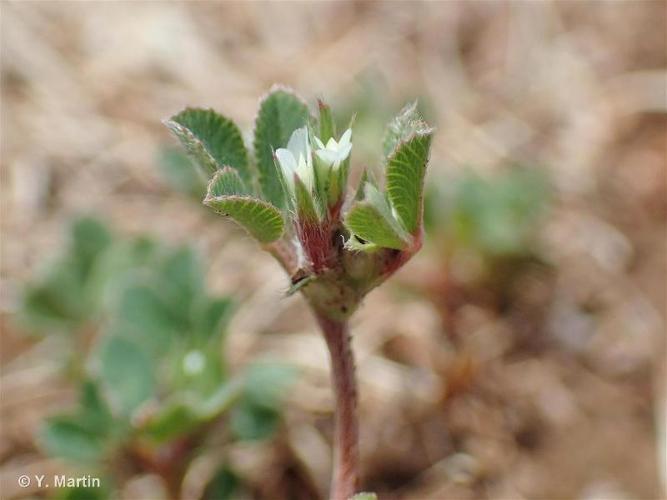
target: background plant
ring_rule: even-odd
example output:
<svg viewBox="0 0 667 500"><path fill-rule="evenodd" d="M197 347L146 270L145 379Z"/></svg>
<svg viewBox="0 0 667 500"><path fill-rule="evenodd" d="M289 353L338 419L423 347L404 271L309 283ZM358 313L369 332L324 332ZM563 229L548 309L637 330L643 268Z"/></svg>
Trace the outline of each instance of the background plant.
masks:
<svg viewBox="0 0 667 500"><path fill-rule="evenodd" d="M137 472L151 472L162 477L170 496L179 498L182 480L193 458L209 443L209 434L224 432L224 441L264 439L272 435L278 425L281 394L293 375L287 366L258 362L237 373L230 373L225 362L224 342L226 325L234 308L231 298L210 296L206 291L204 274L196 254L187 246L171 247L145 237L126 239L116 237L100 221L84 217L73 223L67 248L25 292L21 316L24 327L44 335L62 335L67 345L66 372L77 388L80 397L77 407L48 419L41 432L39 440L48 453L71 462L79 469L103 478L104 489L70 489L59 494L67 498L100 498L109 495ZM204 498L234 498L243 482L228 463L222 462L203 493ZM217 424L224 415L226 425L222 428Z"/></svg>

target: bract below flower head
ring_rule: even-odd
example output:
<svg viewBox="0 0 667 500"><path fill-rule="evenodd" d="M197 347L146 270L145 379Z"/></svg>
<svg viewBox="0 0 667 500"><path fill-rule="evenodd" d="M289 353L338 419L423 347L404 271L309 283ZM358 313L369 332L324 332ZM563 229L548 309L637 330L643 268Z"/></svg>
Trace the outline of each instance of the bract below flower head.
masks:
<svg viewBox="0 0 667 500"><path fill-rule="evenodd" d="M315 141L317 146L315 153L320 160L328 166L337 170L348 157L352 148L351 137L352 133L351 129L347 129L343 134L338 142L333 137L328 140L326 146L319 138L315 137Z"/></svg>
<svg viewBox="0 0 667 500"><path fill-rule="evenodd" d="M294 174L298 175L301 180L310 192L312 191L314 183L314 176L312 162L312 154L307 127L294 130L289 140L286 148L280 148L275 151L275 155L277 159L288 187L293 195L295 191L294 182Z"/></svg>

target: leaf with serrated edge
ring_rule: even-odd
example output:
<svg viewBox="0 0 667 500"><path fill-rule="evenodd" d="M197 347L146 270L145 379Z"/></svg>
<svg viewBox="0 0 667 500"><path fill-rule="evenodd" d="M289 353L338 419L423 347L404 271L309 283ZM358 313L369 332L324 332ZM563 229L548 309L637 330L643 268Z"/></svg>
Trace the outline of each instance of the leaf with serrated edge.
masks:
<svg viewBox="0 0 667 500"><path fill-rule="evenodd" d="M412 234L419 232L422 216L424 175L428 161L432 132L429 128L415 133L405 141L398 144L394 152L387 161L386 174L386 191L393 208L406 230Z"/></svg>
<svg viewBox="0 0 667 500"><path fill-rule="evenodd" d="M255 123L254 146L258 169L260 186L265 199L279 208L285 207L285 196L280 174L274 162L273 153L278 148L285 147L293 131L305 125L309 119L309 112L306 104L290 90L284 87L274 86L260 104L260 108Z"/></svg>
<svg viewBox="0 0 667 500"><path fill-rule="evenodd" d="M188 153L204 170L210 174L226 165L233 167L246 182L251 181L251 173L249 168L247 152L239 129L232 121L210 109L188 108L168 120L164 123L180 140Z"/></svg>
<svg viewBox="0 0 667 500"><path fill-rule="evenodd" d="M241 178L236 170L227 166L217 172L209 182L207 190L207 196L212 198L220 196L231 195L244 195L249 194Z"/></svg>
<svg viewBox="0 0 667 500"><path fill-rule="evenodd" d="M261 243L270 243L281 237L284 227L284 222L281 212L274 206L261 200L246 196L233 195L227 196L207 197L203 203L218 212L233 219Z"/></svg>
<svg viewBox="0 0 667 500"><path fill-rule="evenodd" d="M383 148L385 156L390 156L398 144L405 140L418 130L426 128L426 126L417 110L417 101L408 104L387 124L383 138Z"/></svg>

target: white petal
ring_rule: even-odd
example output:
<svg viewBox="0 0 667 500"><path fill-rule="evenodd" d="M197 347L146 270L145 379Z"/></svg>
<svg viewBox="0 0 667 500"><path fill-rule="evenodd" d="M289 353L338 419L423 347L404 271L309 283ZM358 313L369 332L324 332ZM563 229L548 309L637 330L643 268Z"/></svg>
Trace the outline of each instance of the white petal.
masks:
<svg viewBox="0 0 667 500"><path fill-rule="evenodd" d="M352 131L349 127L343 134L340 139L338 143L339 147L340 147L344 145L350 144L351 141Z"/></svg>
<svg viewBox="0 0 667 500"><path fill-rule="evenodd" d="M275 151L276 158L277 158L280 166L286 176L290 175L296 170L297 164L296 160L292 152L284 148L280 148Z"/></svg>
<svg viewBox="0 0 667 500"><path fill-rule="evenodd" d="M318 149L324 149L325 147L325 146L322 142L320 138L316 137L314 137L316 144Z"/></svg>
<svg viewBox="0 0 667 500"><path fill-rule="evenodd" d="M352 144L348 142L348 143L342 145L338 151L338 159L341 161L345 160L349 155L351 151L352 147Z"/></svg>
<svg viewBox="0 0 667 500"><path fill-rule="evenodd" d="M314 175L312 166L307 164L303 157L300 157L297 167L296 172L305 185L311 192L314 184Z"/></svg>
<svg viewBox="0 0 667 500"><path fill-rule="evenodd" d="M309 152L308 135L307 128L303 127L295 130L292 134L288 142L287 149L293 154L295 158L299 158L300 155L307 156Z"/></svg>
<svg viewBox="0 0 667 500"><path fill-rule="evenodd" d="M317 156L325 163L330 166L337 160L338 156L337 152L327 149L321 149L316 151Z"/></svg>
<svg viewBox="0 0 667 500"><path fill-rule="evenodd" d="M334 151L337 150L338 146L338 144L334 138L332 138L334 137L330 138L326 145L326 149Z"/></svg>

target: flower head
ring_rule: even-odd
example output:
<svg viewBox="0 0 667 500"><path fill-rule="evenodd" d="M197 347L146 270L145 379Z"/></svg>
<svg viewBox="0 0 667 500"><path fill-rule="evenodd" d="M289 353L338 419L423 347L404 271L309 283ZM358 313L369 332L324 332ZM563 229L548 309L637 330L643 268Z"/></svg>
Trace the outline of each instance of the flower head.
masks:
<svg viewBox="0 0 667 500"><path fill-rule="evenodd" d="M293 195L295 190L294 183L294 175L296 174L308 189L311 192L314 185L314 178L311 149L307 128L303 127L295 130L288 141L287 148L280 148L275 151L275 155L283 174L286 184Z"/></svg>
<svg viewBox="0 0 667 500"><path fill-rule="evenodd" d="M352 146L351 139L352 132L351 129L347 129L343 134L338 142L332 136L325 145L319 138L315 137L315 141L317 146L315 153L321 162L331 168L338 169L343 162L347 159L351 151Z"/></svg>

